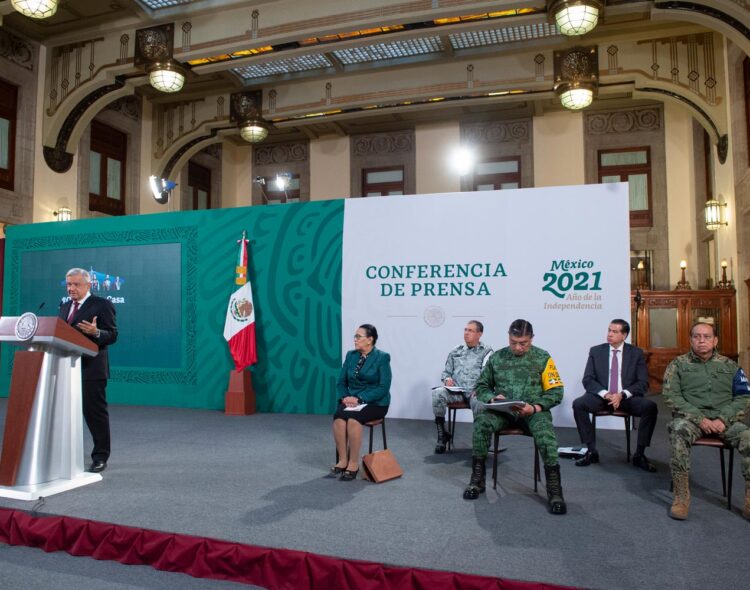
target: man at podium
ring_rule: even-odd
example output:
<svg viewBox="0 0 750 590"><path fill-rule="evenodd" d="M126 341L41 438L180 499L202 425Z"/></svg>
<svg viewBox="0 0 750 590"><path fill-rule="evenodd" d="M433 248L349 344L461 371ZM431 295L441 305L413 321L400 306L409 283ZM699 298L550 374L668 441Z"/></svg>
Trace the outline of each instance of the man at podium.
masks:
<svg viewBox="0 0 750 590"><path fill-rule="evenodd" d="M70 300L60 305L59 317L88 337L99 349L98 355L93 357L84 356L81 361L82 381L82 405L84 418L93 438L92 463L88 471L97 473L105 470L110 453L110 431L106 395L106 388L109 371L107 347L117 341L116 315L114 307L109 300L91 294L91 277L89 272L80 268L72 268L66 274L66 288Z"/></svg>

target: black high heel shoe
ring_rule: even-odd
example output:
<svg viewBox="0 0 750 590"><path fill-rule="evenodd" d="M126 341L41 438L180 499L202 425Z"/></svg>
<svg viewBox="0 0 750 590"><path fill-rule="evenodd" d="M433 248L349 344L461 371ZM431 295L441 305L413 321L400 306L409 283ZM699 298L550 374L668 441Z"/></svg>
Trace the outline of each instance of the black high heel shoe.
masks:
<svg viewBox="0 0 750 590"><path fill-rule="evenodd" d="M340 481L351 481L355 480L358 474L359 470L359 468L353 471L348 470L344 470L340 477Z"/></svg>
<svg viewBox="0 0 750 590"><path fill-rule="evenodd" d="M334 465L330 469L327 475L327 477L333 478L337 478L338 477L343 473L345 472L345 468Z"/></svg>

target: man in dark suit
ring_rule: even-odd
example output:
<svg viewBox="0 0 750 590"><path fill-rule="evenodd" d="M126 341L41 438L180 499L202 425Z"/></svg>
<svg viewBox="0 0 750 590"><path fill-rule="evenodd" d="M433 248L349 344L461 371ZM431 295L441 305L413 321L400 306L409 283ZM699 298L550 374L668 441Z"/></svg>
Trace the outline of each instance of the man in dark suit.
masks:
<svg viewBox="0 0 750 590"><path fill-rule="evenodd" d="M99 354L94 357L83 356L81 364L82 369L82 403L84 418L93 438L92 464L88 471L99 472L105 470L110 453L110 431L106 397L106 387L109 374L108 352L107 347L117 341L117 332L114 307L109 300L90 294L91 280L89 272L80 268L73 268L66 273L66 288L70 300L60 305L59 317L66 321L85 335L99 347Z"/></svg>
<svg viewBox="0 0 750 590"><path fill-rule="evenodd" d="M656 423L658 410L655 402L644 397L648 387L648 375L644 356L642 350L624 342L630 331L629 322L617 318L609 324L606 344L591 347L582 382L587 393L573 401L573 411L581 441L588 449L584 456L576 462L576 466L586 466L600 461L590 414L594 412L621 410L641 418L638 429L637 448L632 458L633 465L648 472L657 471L645 455L645 448L649 446Z"/></svg>

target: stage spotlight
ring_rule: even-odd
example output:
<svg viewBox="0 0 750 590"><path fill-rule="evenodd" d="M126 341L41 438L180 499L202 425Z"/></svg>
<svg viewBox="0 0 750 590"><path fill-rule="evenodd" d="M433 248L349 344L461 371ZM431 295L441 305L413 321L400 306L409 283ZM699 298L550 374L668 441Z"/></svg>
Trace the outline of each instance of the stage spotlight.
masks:
<svg viewBox="0 0 750 590"><path fill-rule="evenodd" d="M149 177L149 182L153 197L157 203L162 204L168 203L171 191L177 186L177 183L167 179L159 178L153 175Z"/></svg>
<svg viewBox="0 0 750 590"><path fill-rule="evenodd" d="M277 175L274 182L276 187L278 191L286 191L290 183L291 178L288 173L282 173Z"/></svg>
<svg viewBox="0 0 750 590"><path fill-rule="evenodd" d="M467 147L461 146L454 151L451 157L451 166L455 172L461 176L471 173L473 170L475 162L475 155L473 151Z"/></svg>

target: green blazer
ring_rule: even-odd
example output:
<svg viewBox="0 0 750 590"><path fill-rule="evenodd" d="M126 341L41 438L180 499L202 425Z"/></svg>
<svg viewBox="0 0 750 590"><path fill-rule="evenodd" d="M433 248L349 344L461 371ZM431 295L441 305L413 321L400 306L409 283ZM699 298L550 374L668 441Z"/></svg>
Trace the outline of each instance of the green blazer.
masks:
<svg viewBox="0 0 750 590"><path fill-rule="evenodd" d="M391 381L390 354L373 348L356 377L354 372L361 356L358 351L352 350L347 353L337 383L337 395L339 400L348 396L355 396L365 403L381 406L388 406L390 402L390 387Z"/></svg>

